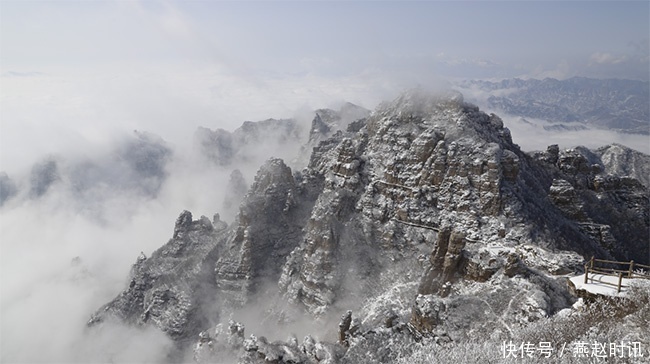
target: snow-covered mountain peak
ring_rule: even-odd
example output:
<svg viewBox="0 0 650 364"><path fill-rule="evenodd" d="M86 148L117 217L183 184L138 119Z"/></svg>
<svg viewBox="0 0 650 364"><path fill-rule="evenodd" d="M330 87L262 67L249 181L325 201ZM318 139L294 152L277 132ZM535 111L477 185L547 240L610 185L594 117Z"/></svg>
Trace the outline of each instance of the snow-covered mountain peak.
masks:
<svg viewBox="0 0 650 364"><path fill-rule="evenodd" d="M413 117L425 118L427 116L445 110L450 111L457 110L464 105L464 100L463 95L459 92L451 90L443 91L432 91L421 88L414 88L405 91L399 96L391 102L385 102L379 105L376 112L384 116L391 115L404 118Z"/></svg>
<svg viewBox="0 0 650 364"><path fill-rule="evenodd" d="M287 353L298 362L365 362L359 352L370 349L377 332L389 341L428 336L459 342L487 337L486 327L502 327L495 336L507 338L517 326L549 317L574 303L559 276L581 270L583 257L593 256L642 262L648 254L648 190L633 178L603 174L602 153L582 148L561 151L556 145L533 155L524 154L514 142L498 116L484 113L454 92L434 93L415 88L380 106L368 116L341 127L342 111L317 110L312 126L310 144L315 142L307 168L294 172L282 160L273 158L264 163L239 208L238 220L227 228L202 220L194 223L186 212L173 238L143 263L136 263L129 288L95 314L94 324L112 315L140 325L152 323L180 342L199 335L195 356L207 362L222 360L222 351L234 353L246 363ZM261 336L244 340L242 325L230 323L231 335L207 328L236 316L240 312L259 312L266 322L276 322L278 326L300 323L303 317L325 321L344 312L339 328L339 345L307 338L300 348L295 340L271 343ZM204 148L221 148L221 143L207 143Z"/></svg>

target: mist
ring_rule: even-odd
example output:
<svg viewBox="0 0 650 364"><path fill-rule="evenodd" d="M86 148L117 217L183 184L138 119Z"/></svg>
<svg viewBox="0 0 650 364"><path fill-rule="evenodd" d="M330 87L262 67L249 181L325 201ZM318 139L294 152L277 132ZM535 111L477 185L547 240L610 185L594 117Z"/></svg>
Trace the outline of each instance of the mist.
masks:
<svg viewBox="0 0 650 364"><path fill-rule="evenodd" d="M504 125L511 131L513 141L520 146L523 150L528 152L535 151L544 151L550 144L557 144L562 149L567 149L582 146L592 149L596 149L600 147L615 143L623 145L646 154L650 154L650 143L647 135L621 133L616 131L595 129L573 130L562 130L556 131L544 129L544 126L552 126L557 124L549 123L543 120L526 119L523 122L521 117L517 117L504 114L497 114L503 117Z"/></svg>
<svg viewBox="0 0 650 364"><path fill-rule="evenodd" d="M579 122L567 122L563 123L533 118L510 115L501 110L489 107L488 98L492 95L498 96L507 95L517 89L502 89L489 92L483 91L475 87L453 87L463 94L466 100L479 106L483 112L496 114L503 119L505 125L511 132L513 141L523 150L527 152L546 150L547 146L557 143L560 148L565 149L581 146L594 149L615 143L623 145L646 154L650 154L650 139L647 135L621 132L613 130L599 129L593 126Z"/></svg>
<svg viewBox="0 0 650 364"><path fill-rule="evenodd" d="M160 221L171 218L157 204L142 201L140 206L134 208L132 199L117 195L106 199L103 207L103 218L100 222L94 214L86 215L78 209L78 203L61 188L54 187L37 201L27 199L19 206L4 206L0 221L2 248L2 360L8 362L28 362L109 361L113 358L134 361L145 360L144 355L153 355L148 360L156 361L155 356L160 346L168 345L168 339L153 330L142 331L118 325L105 328L103 333L89 331L84 326L90 314L105 301L112 298L122 287L130 266L140 251L152 251L170 232L159 229ZM121 215L126 209L128 217Z"/></svg>
<svg viewBox="0 0 650 364"><path fill-rule="evenodd" d="M405 3L267 3L258 7L226 2L116 2L1 2L0 57L0 282L1 362L162 362L173 342L156 328L138 328L111 321L91 330L85 326L91 314L125 288L130 268L141 252L148 256L171 238L176 218L184 210L211 217L217 212L226 223L235 221L243 189L251 184L260 165L271 156L282 158L296 171L305 163L303 147L316 108L334 108L347 101L371 110L382 101L390 100L404 90L416 86L438 89L450 79L460 77L495 78L552 74L567 77L574 75L648 78L647 32L647 2L613 6L624 16L601 17L611 4L531 4L533 11L521 4L472 4L482 10L467 14L465 6L442 2ZM231 163L217 164L202 151L197 135L198 127L232 132L245 122L271 119L294 119L298 128L294 144L275 140L246 144L244 154ZM598 147L616 142L650 154L647 136L595 130L556 132L502 115L516 142L526 151L545 149L547 145ZM320 331L325 337L338 316L315 323L300 320L279 332L257 320L255 306L233 314L235 320L246 318L247 333L258 332L276 340ZM529 19L539 13L565 14L569 21L551 26L546 18ZM557 32L578 27L581 32L565 32L572 39L558 43ZM238 186L231 187L231 176L238 176Z"/></svg>
<svg viewBox="0 0 650 364"><path fill-rule="evenodd" d="M240 170L244 185L250 185L260 165L271 156L282 157L295 170L300 168L297 158L302 145L306 142L314 108L334 107L347 99L371 109L382 99L390 99L401 91L400 84L378 79L365 84L361 78L346 84L342 79L290 78L262 86L232 79L216 90L211 81L199 76L166 79L166 87L154 87L154 79L170 77L160 72L138 80L132 75L110 87L90 83L82 97L60 85L71 85L61 80L53 81L50 90L28 77L10 81L35 83L25 86L34 97L3 103L9 106L2 113L2 169L16 187L16 192L6 199L0 209L0 224L2 291L0 306L2 318L2 362L162 362L173 344L163 333L153 327L137 328L114 322L105 324L98 329L87 329L86 323L92 313L119 293L126 285L130 268L141 252L148 256L172 237L174 220L182 210L189 210L196 217L218 213L224 221L232 224L238 211L239 200L225 203L232 191L228 186L234 170ZM268 142L247 144L244 157L234 163L218 164L203 153L197 140L198 127L231 132L248 120L257 120L293 118L300 129L295 143ZM550 132L541 127L542 121L527 124L505 115L503 119L512 132L514 141L527 151L545 149L547 145L596 147L617 142L648 153L647 136L592 130L569 132ZM314 322L296 313L297 320L280 329L253 305L233 314L232 319L243 322L248 332L281 340L293 335L300 338L307 334L328 338L332 335L340 314ZM182 93L188 90L204 90L200 97L190 97ZM46 93L51 95L52 102L35 107ZM74 79L79 85L86 85L86 80Z"/></svg>
<svg viewBox="0 0 650 364"><path fill-rule="evenodd" d="M307 138L316 105L337 107L346 97L345 93L325 92L322 87L297 98L285 96L286 104L267 103L268 89L254 89L247 98L238 98L218 112L200 108L200 103L173 95L148 85L152 78L130 88L137 80L121 81L124 92L88 86L89 91L71 105L79 95L67 88L72 81L86 86L85 80L54 80L51 90L31 78L16 80L11 75L9 84L25 81L33 98L20 98L3 111L2 167L8 182L2 187L7 196L0 207L0 224L2 291L0 304L2 319L2 362L162 362L172 346L170 339L154 327L136 328L115 321L90 329L85 326L92 313L119 293L128 281L129 270L141 253L148 255L171 239L175 219L185 209L197 216L219 213L222 220L231 223L235 220L243 193L232 196L231 177L234 171L239 171L245 191L264 161L273 156L283 158L295 169L303 168L299 153ZM296 127L295 139L288 142L266 136L261 142L251 141L240 146L238 158L223 164L215 163L202 148L198 137L199 125L209 132L221 129L231 132L248 120L264 120L270 117L294 119ZM282 333L302 336L313 331L314 325L300 321ZM269 322L261 327L250 321L249 327L275 337ZM52 94L52 102L35 107L45 94ZM242 320L251 315L240 312L234 319ZM137 95L145 90L151 91L144 98ZM243 83L233 89L245 90L247 86ZM40 350L32 350L36 342ZM215 90L205 87L208 94ZM126 102L132 97L137 103Z"/></svg>
<svg viewBox="0 0 650 364"><path fill-rule="evenodd" d="M228 188L233 171L240 170L244 185L250 185L260 165L271 156L282 157L295 170L301 167L296 161L302 145L306 142L314 108L334 107L347 99L372 109L381 98L389 99L401 91L397 84L388 82L376 87L378 81L343 85L341 80L310 80L319 86L295 79L278 81L275 88L233 83L223 87L248 92L247 97L217 94L201 76L186 84L169 80L169 89L153 87L154 74L145 80L122 80L119 87L88 92L76 106L70 104L76 97L55 86L51 91L55 101L40 108L35 106L39 98L12 103L3 112L2 169L18 189L0 207L0 224L2 291L0 304L2 319L2 362L162 362L173 344L163 333L153 327L137 328L112 321L96 329L86 329L86 322L94 311L115 297L126 285L130 268L141 252L148 256L172 237L174 220L182 210L190 210L195 216L219 214L224 221L232 224L238 211L239 200L225 203L232 190ZM203 153L197 139L198 128L234 130L247 120L264 120L270 118L294 118L300 129L294 144L275 141L245 145L245 155L234 163L218 164ZM617 142L648 153L647 137L595 130L552 132L540 127L545 122L534 120L529 124L504 114L504 121L512 132L514 141L527 151L544 150L549 143L567 147L582 145L593 148ZM245 323L248 332L279 340L311 334L323 339L333 337L339 313L314 323L297 313L295 321L280 329L253 305L233 314L232 319ZM197 100L172 91L171 85L188 88L204 87L205 95ZM37 82L30 91L38 95L46 91Z"/></svg>

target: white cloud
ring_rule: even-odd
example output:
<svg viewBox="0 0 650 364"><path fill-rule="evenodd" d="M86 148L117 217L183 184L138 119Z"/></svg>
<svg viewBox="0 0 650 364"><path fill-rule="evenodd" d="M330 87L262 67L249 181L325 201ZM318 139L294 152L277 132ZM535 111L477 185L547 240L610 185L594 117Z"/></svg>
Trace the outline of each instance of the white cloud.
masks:
<svg viewBox="0 0 650 364"><path fill-rule="evenodd" d="M0 92L2 107L2 169L24 189L31 165L51 153L66 167L87 159L98 163L109 158L117 141L134 129L150 131L162 136L176 152L168 167L170 174L155 199L144 198L100 184L92 195L98 198L80 200L66 176L40 200L28 200L24 194L13 198L2 209L0 228L2 292L0 306L2 317L2 361L132 361L159 361L157 348L163 348L169 343L155 331L143 333L119 325L96 334L88 334L83 327L90 314L122 289L130 266L141 251L149 254L168 240L176 218L183 209L191 210L196 217L220 212L227 221L233 221L233 213L222 211L223 192L232 168L217 169L201 163L191 145L196 126L234 129L246 120L292 117L301 110L325 107L346 100L371 108L382 99L393 97L397 86L375 70L355 76L325 78L314 74L259 77L255 80L239 77L223 65L193 62L190 67L159 65L77 69L73 72L53 71L39 77L7 77ZM239 165L250 184L262 158L287 152L286 148L266 148L255 153L256 159L248 165ZM47 342L37 351L29 351L35 342ZM71 266L71 259L81 257L83 266ZM302 122L309 123L311 117L302 117ZM142 345L141 352L133 349Z"/></svg>
<svg viewBox="0 0 650 364"><path fill-rule="evenodd" d="M572 68L567 60L562 60L557 64L551 67L539 65L532 70L528 73L522 76L522 78L535 78L539 79L550 78L560 79L560 80L575 76L575 74L572 69Z"/></svg>
<svg viewBox="0 0 650 364"><path fill-rule="evenodd" d="M435 58L440 62L447 65L452 66L470 65L484 68L501 66L498 62L484 58L460 57L450 55L444 52L440 52L436 54Z"/></svg>
<svg viewBox="0 0 650 364"><path fill-rule="evenodd" d="M165 211L156 207L156 203L115 196L111 200L114 209L108 222L101 223L84 214L65 189L55 188L41 200L23 202L3 209L0 224L2 294L0 298L2 340L1 361L6 362L71 362L110 361L112 357L119 357L123 361L130 361L162 359L159 349L170 341L154 331L140 335L137 330L120 326L108 327L102 332L90 332L85 329L85 323L93 311L113 296L121 289L128 270L140 250L151 251L167 238L171 231L159 228L161 221L173 221L174 217L165 215ZM120 222L115 220L127 209L136 207L129 220ZM72 258L79 256L81 260L75 263ZM143 349L138 353L134 346Z"/></svg>
<svg viewBox="0 0 650 364"><path fill-rule="evenodd" d="M166 3L164 7L164 12L159 16L159 20L164 30L173 36L180 38L188 38L194 35L191 29L191 25L189 20L184 17L182 13L175 8L170 4Z"/></svg>
<svg viewBox="0 0 650 364"><path fill-rule="evenodd" d="M607 52L596 52L591 55L589 59L590 60L589 64L611 64L613 65L622 63L628 60L628 55L615 55L611 53Z"/></svg>
<svg viewBox="0 0 650 364"><path fill-rule="evenodd" d="M570 131L555 131L545 130L542 126L551 124L543 120L527 118L528 123L522 122L520 117L507 115L501 113L500 115L504 121L504 123L511 131L513 141L520 146L523 151L537 151L546 150L547 145L557 144L562 148L572 148L578 146L584 146L588 148L594 149L615 143L621 144L650 155L650 146L647 135L619 133L614 131L593 129ZM574 124L566 124L570 127Z"/></svg>
<svg viewBox="0 0 650 364"><path fill-rule="evenodd" d="M460 72L506 67L480 56L453 57L442 52L435 56L420 53L427 43L417 43L417 50L395 51L398 56L386 57L384 50L369 52L362 33L346 55L323 47L313 54L302 52L303 43L294 46L290 56L270 54L255 58L243 56L260 54L254 48L262 43L240 45L241 34L215 31L223 29L182 10L189 9L173 2L121 1L84 4L41 4L32 8L3 15L3 57L7 55L13 69L3 62L2 85L0 89L1 119L0 168L20 182L26 177L32 164L50 153L70 162L107 154L120 136L134 129L156 132L169 142L177 153L169 167L173 175L164 183L157 199L145 199L105 189L101 206L81 206L64 183L39 201L13 201L4 207L0 218L2 346L0 361L162 361L160 349L170 343L158 332L108 326L104 331L89 335L83 328L89 314L120 291L129 268L141 250L148 254L169 239L175 218L182 209L190 209L196 217L220 212L223 189L230 171L206 168L193 158L190 145L196 127L235 129L244 121L291 117L301 110L313 110L346 100L372 109L380 101L393 98L399 91L422 82L425 86L440 81L431 69L436 60ZM526 149L541 149L563 137L567 146L586 134L548 134L513 128L514 139ZM551 68L540 67L536 75L562 78L571 73L567 61ZM621 64L620 56L595 52L593 63ZM593 132L588 141L615 141L612 135ZM98 222L89 211L97 207L107 219ZM243 166L247 178L256 172L256 165ZM70 265L75 256L81 256L83 265ZM259 29L232 29L255 34ZM397 27L388 34L402 36Z"/></svg>

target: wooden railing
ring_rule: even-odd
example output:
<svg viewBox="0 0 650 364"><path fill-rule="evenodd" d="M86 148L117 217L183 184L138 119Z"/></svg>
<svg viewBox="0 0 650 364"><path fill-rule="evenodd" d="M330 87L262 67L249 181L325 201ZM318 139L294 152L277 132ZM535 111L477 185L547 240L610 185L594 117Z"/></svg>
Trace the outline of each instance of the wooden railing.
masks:
<svg viewBox="0 0 650 364"><path fill-rule="evenodd" d="M600 274L608 276L613 276L618 278L618 283L600 282L600 283L617 287L617 293L620 293L622 287L627 287L622 285L623 278L635 278L650 279L650 266L636 263L632 259L630 262L608 261L610 260L595 259L593 256L585 266L585 278L584 283L587 284L589 279L589 273L596 274ZM616 269L626 266L627 266L627 269ZM637 268L639 272L635 271Z"/></svg>

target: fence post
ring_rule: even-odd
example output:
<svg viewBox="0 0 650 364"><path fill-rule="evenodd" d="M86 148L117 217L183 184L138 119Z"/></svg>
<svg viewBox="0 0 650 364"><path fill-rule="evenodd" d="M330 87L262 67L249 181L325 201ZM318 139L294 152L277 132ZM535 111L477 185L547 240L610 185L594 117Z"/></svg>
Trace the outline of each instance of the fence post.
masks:
<svg viewBox="0 0 650 364"><path fill-rule="evenodd" d="M594 256L592 256L590 260L590 268L592 268L593 270L594 264Z"/></svg>
<svg viewBox="0 0 650 364"><path fill-rule="evenodd" d="M622 272L619 272L617 293L620 293L621 289L622 280L623 274Z"/></svg>
<svg viewBox="0 0 650 364"><path fill-rule="evenodd" d="M630 264L628 275L628 278L632 278L633 273L634 261L632 260L631 259Z"/></svg>
<svg viewBox="0 0 650 364"><path fill-rule="evenodd" d="M589 267L586 263L584 267L585 269L585 275L584 284L587 284L588 283L588 279Z"/></svg>

